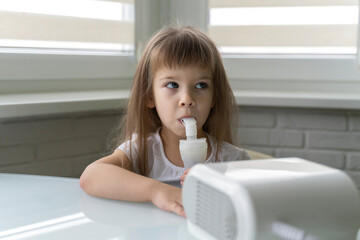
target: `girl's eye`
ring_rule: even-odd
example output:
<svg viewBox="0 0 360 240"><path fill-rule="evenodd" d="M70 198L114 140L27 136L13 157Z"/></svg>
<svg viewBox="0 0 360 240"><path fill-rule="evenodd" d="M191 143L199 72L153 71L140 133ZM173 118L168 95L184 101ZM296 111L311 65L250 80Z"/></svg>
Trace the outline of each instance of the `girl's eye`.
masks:
<svg viewBox="0 0 360 240"><path fill-rule="evenodd" d="M195 88L200 89L207 88L208 86L209 85L205 82L200 82L196 84L195 87Z"/></svg>
<svg viewBox="0 0 360 240"><path fill-rule="evenodd" d="M171 82L167 84L166 87L169 88L177 88L180 86L175 82Z"/></svg>

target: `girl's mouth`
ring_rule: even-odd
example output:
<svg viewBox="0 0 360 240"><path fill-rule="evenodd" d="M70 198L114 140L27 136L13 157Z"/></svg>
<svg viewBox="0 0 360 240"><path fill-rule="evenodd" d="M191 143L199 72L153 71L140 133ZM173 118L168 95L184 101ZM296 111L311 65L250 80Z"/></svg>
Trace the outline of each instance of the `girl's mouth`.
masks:
<svg viewBox="0 0 360 240"><path fill-rule="evenodd" d="M189 116L184 116L178 119L178 120L182 125L183 123L182 119L187 118L193 118L197 119L195 117Z"/></svg>

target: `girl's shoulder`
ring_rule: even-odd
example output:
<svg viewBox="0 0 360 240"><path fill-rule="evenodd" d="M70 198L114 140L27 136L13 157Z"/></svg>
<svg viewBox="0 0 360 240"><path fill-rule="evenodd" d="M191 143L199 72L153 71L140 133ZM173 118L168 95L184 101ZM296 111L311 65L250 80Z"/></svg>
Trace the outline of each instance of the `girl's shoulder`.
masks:
<svg viewBox="0 0 360 240"><path fill-rule="evenodd" d="M242 148L240 148L234 145L227 142L222 142L221 145L219 152L219 159L223 159L224 163L226 161L247 160L250 160L250 157L246 150Z"/></svg>
<svg viewBox="0 0 360 240"><path fill-rule="evenodd" d="M138 134L133 133L131 139L130 139L122 143L117 149L123 151L132 163L134 171L137 173L140 173L140 170L138 168L138 155L139 157L138 150L138 146L137 144ZM159 131L155 131L157 132L150 133L147 138L148 150L151 149L148 152L149 155L152 156L154 155L154 151L158 148L161 143L161 139L159 133ZM150 157L149 161L149 165L150 167L152 163L152 159Z"/></svg>
<svg viewBox="0 0 360 240"><path fill-rule="evenodd" d="M218 158L221 162L226 161L246 160L250 160L250 157L246 150L242 148L236 146L227 142L223 141L220 146L218 156ZM209 136L210 143L213 149L217 149L217 142L213 137Z"/></svg>

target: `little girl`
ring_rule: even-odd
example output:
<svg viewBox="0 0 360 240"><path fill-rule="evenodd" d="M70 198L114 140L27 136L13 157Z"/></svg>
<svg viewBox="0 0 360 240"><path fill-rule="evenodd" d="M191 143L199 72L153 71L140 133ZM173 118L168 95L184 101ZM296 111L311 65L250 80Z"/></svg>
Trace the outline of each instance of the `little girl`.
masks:
<svg viewBox="0 0 360 240"><path fill-rule="evenodd" d="M226 76L220 55L215 45L206 34L192 27L183 27L179 28L165 28L160 31L148 42L137 68L129 101L122 125L123 133L120 146L110 155L102 158L89 165L83 173L80 179L80 186L88 194L99 197L135 202L150 201L161 209L174 212L185 217L182 205L181 189L165 183L172 181L183 181L188 170L184 169L179 149L179 140L186 138L184 125L179 121L183 118L192 117L196 119L198 131L197 138L206 138L208 146L207 158L206 163L249 159L248 155L244 150L232 145L231 128L232 113L236 110L235 100Z"/></svg>

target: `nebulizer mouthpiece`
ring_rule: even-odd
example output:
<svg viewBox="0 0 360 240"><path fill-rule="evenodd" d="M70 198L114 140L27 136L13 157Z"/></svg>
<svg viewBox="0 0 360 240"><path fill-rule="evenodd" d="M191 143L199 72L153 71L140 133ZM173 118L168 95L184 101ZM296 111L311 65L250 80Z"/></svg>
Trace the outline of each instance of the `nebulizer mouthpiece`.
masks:
<svg viewBox="0 0 360 240"><path fill-rule="evenodd" d="M185 170L198 163L202 163L205 162L207 154L207 145L206 138L197 139L197 129L196 120L193 118L182 118L181 121L185 127L187 140L180 140L179 146L181 157L183 161Z"/></svg>

